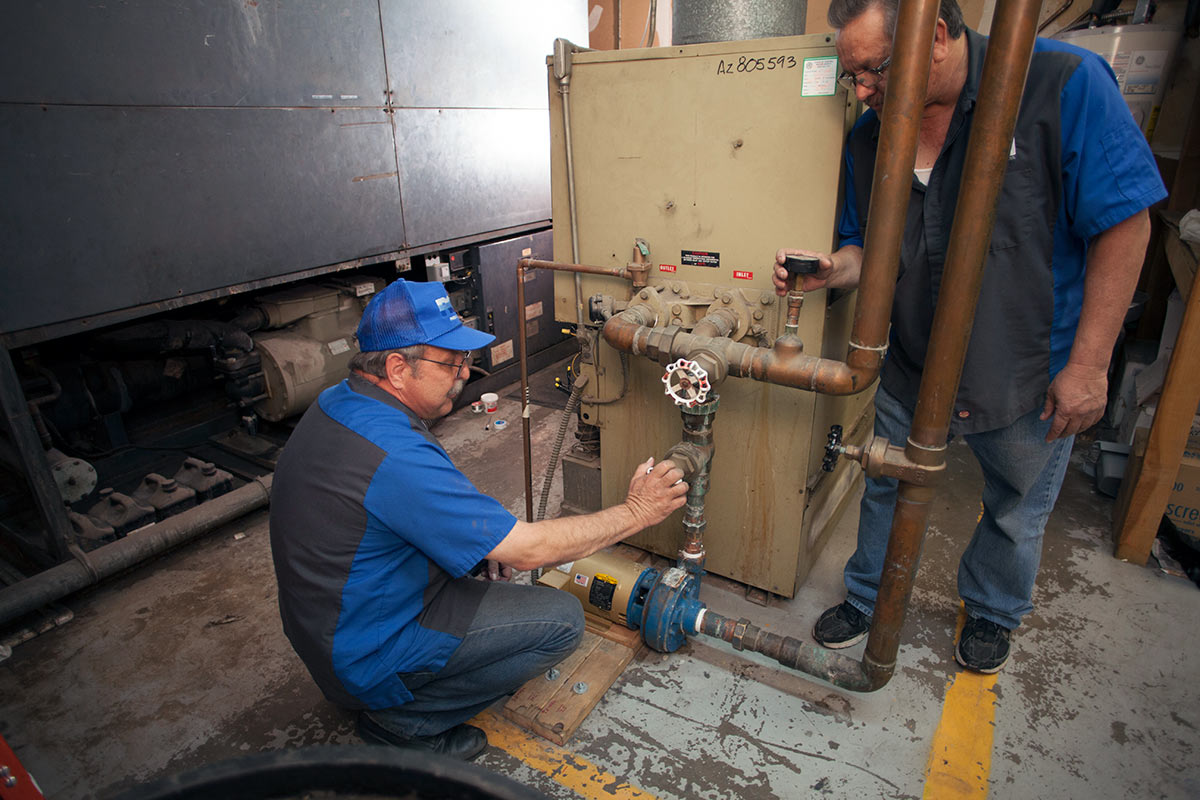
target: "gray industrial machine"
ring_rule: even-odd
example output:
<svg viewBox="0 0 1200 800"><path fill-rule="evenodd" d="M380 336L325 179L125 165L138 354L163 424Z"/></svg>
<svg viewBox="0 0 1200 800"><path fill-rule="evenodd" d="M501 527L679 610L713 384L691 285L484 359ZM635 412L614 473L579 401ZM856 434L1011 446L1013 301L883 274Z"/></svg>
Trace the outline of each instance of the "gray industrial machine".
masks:
<svg viewBox="0 0 1200 800"><path fill-rule="evenodd" d="M208 468L184 468L183 460L221 461L234 487L267 470L291 419L345 372L360 311L374 293L395 278L443 281L467 322L499 336L464 398L516 380L515 361L503 348L516 331L515 262L523 253L550 253L549 127L544 66L555 37L587 38L585 0L527 0L519 16L502 4L439 0L214 4L191 0L167 5L147 0L93 6L49 0L11 8L0 36L0 138L5 154L0 191L0 241L8 260L0 278L0 546L30 570L63 561L76 543L88 549L149 518L134 494L145 485L157 495L183 496L178 482ZM531 334L536 366L569 354L573 345L554 325L548 275L531 301L545 309ZM120 519L94 519L93 508Z"/></svg>

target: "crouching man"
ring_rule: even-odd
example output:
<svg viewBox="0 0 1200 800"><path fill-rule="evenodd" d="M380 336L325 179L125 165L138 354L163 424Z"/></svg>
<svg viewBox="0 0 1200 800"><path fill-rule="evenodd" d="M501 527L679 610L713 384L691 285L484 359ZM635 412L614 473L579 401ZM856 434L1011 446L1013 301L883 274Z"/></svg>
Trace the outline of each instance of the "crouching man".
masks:
<svg viewBox="0 0 1200 800"><path fill-rule="evenodd" d="M548 588L471 579L472 568L486 560L508 572L579 559L659 522L685 503L687 487L677 466L648 460L635 470L625 502L586 516L529 523L517 520L500 502L479 492L455 466L424 422L447 415L466 382L471 351L492 343L494 336L463 326L441 285L395 281L366 307L357 335L361 352L350 362L350 378L324 391L299 422L278 462L272 492L270 531L284 631L328 700L359 713L358 730L365 739L469 760L488 745L484 732L464 721L573 652L585 629L581 606L571 594Z"/></svg>

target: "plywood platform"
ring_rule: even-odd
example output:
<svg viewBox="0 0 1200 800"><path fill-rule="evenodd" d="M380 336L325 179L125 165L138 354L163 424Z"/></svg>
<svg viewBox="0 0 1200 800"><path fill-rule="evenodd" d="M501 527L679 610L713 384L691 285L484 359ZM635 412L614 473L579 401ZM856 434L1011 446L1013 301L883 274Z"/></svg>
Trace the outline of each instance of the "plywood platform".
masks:
<svg viewBox="0 0 1200 800"><path fill-rule="evenodd" d="M640 633L608 621L587 615L587 629L578 649L554 669L529 681L512 696L503 709L504 716L524 728L560 745L567 741L630 662L642 646Z"/></svg>

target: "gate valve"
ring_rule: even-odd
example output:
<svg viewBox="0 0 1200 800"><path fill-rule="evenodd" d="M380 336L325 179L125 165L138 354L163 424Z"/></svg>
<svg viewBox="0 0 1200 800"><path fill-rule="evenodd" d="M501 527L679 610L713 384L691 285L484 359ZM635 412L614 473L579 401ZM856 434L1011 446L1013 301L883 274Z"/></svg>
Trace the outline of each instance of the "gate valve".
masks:
<svg viewBox="0 0 1200 800"><path fill-rule="evenodd" d="M663 379L666 394L679 406L694 407L705 401L711 388L708 378L708 373L696 361L681 358L667 366Z"/></svg>
<svg viewBox="0 0 1200 800"><path fill-rule="evenodd" d="M838 425L832 425L828 435L824 458L822 462L822 470L826 472L833 472L840 454L845 454L845 448L842 444L842 426Z"/></svg>

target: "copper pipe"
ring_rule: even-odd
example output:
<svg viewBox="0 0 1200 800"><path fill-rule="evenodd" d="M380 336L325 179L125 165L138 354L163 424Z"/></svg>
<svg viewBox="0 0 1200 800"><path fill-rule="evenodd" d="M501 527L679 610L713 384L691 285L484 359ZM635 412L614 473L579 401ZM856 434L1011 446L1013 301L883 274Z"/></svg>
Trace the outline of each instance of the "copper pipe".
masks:
<svg viewBox="0 0 1200 800"><path fill-rule="evenodd" d="M656 328L641 324L639 317L644 318L643 307L636 305L610 319L603 328L604 340L616 349L657 359L664 363L677 358L693 358L701 351L720 357L727 366L728 374L774 384L834 395L854 394L869 387L877 375L877 369L852 368L847 362L806 355L798 350L759 347L722 338L689 333L677 328Z"/></svg>
<svg viewBox="0 0 1200 800"><path fill-rule="evenodd" d="M910 461L939 468L945 465L945 449L951 416L967 348L993 224L1034 41L1040 0L999 0L985 60L944 271L911 432L905 452ZM884 568L864 660L864 667L889 677L894 669L899 641L935 489L901 479Z"/></svg>
<svg viewBox="0 0 1200 800"><path fill-rule="evenodd" d="M517 297L519 329L518 333L520 372L522 403L522 425L524 460L525 490L527 521L533 522L531 445L528 366L526 328L527 324L524 285L524 276L527 269L547 269L551 270L604 275L626 279L633 278L625 267L609 268L524 258L517 261Z"/></svg>
<svg viewBox="0 0 1200 800"><path fill-rule="evenodd" d="M935 0L901 0L898 10L891 67L881 120L854 321L847 360L852 368L878 375L888 339L890 319L899 267L899 257L906 221L921 120L923 115L939 3Z"/></svg>
<svg viewBox="0 0 1200 800"><path fill-rule="evenodd" d="M627 267L603 267L524 258L518 262L518 267L525 269L546 269L576 273L606 275L626 279L631 279L630 272Z"/></svg>

